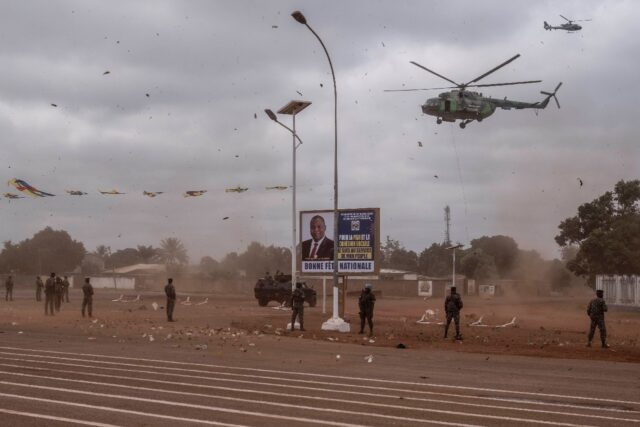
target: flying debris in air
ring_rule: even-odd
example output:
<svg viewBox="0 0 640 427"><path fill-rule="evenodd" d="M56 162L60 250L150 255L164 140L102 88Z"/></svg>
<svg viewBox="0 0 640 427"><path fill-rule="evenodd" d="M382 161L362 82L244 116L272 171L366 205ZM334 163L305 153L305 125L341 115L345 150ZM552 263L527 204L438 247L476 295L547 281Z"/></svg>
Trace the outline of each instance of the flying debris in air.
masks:
<svg viewBox="0 0 640 427"><path fill-rule="evenodd" d="M232 192L241 193L249 190L247 189L249 188L245 188L238 186L234 188L228 188L224 191L228 193Z"/></svg>
<svg viewBox="0 0 640 427"><path fill-rule="evenodd" d="M303 96L303 94L299 91L296 90L296 94L297 93L301 96Z"/></svg>
<svg viewBox="0 0 640 427"><path fill-rule="evenodd" d="M434 178L439 179L439 176L437 175L433 175Z"/></svg>
<svg viewBox="0 0 640 427"><path fill-rule="evenodd" d="M20 199L25 197L21 196L11 193L4 193L4 195L3 196L8 199Z"/></svg>
<svg viewBox="0 0 640 427"><path fill-rule="evenodd" d="M423 145L421 141L418 141L417 143L419 147L423 147Z"/></svg>
<svg viewBox="0 0 640 427"><path fill-rule="evenodd" d="M198 197L203 195L208 191L206 190L196 190L194 191L185 191L185 194L184 192L183 197Z"/></svg>
<svg viewBox="0 0 640 427"><path fill-rule="evenodd" d="M230 217L226 216L222 218L224 219L222 220L225 220L230 219L228 218Z"/></svg>
<svg viewBox="0 0 640 427"><path fill-rule="evenodd" d="M104 70L103 75L107 75L111 73L108 69L107 71L105 71Z"/></svg>
<svg viewBox="0 0 640 427"><path fill-rule="evenodd" d="M78 190L65 190L69 195L78 196L87 195L88 193Z"/></svg>
<svg viewBox="0 0 640 427"><path fill-rule="evenodd" d="M267 191L268 190L284 190L288 189L288 186L272 186L270 187L265 187Z"/></svg>
<svg viewBox="0 0 640 427"><path fill-rule="evenodd" d="M16 178L14 178L8 181L8 185L12 185L19 191L27 194L34 197L47 197L56 196L53 194L44 192L33 187L24 181Z"/></svg>
<svg viewBox="0 0 640 427"><path fill-rule="evenodd" d="M579 178L577 178L579 182L581 188L583 185L583 180Z"/></svg>
<svg viewBox="0 0 640 427"><path fill-rule="evenodd" d="M279 27L276 25L272 25L273 30L274 29L277 29Z"/></svg>
<svg viewBox="0 0 640 427"><path fill-rule="evenodd" d="M101 194L106 195L122 195L127 194L118 191L115 189L111 189L113 190L107 191L98 190Z"/></svg>
<svg viewBox="0 0 640 427"><path fill-rule="evenodd" d="M155 198L157 196L161 194L163 194L163 192L153 192L143 191L143 195L147 196L151 198Z"/></svg>
<svg viewBox="0 0 640 427"><path fill-rule="evenodd" d="M54 103L53 103L49 104L53 107L56 107L57 109L58 105Z"/></svg>

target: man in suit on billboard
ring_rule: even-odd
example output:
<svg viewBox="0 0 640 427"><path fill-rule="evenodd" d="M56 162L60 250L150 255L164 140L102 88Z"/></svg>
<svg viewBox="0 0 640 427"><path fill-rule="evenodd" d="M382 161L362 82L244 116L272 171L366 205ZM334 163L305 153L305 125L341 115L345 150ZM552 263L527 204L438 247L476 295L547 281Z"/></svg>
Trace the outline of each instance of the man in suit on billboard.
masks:
<svg viewBox="0 0 640 427"><path fill-rule="evenodd" d="M323 216L316 215L311 218L310 225L310 233L312 238L302 242L302 256L303 260L332 260L334 256L334 241L325 236L326 226Z"/></svg>

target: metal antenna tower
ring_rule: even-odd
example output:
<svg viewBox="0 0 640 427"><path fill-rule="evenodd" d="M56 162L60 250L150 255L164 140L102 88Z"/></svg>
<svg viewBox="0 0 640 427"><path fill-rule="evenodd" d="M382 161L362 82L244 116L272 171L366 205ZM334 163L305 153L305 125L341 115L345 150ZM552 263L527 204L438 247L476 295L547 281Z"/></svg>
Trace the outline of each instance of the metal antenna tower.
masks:
<svg viewBox="0 0 640 427"><path fill-rule="evenodd" d="M444 245L447 246L451 246L450 231L450 218L451 220L450 212L450 208L447 204L444 209L445 229L445 236Z"/></svg>

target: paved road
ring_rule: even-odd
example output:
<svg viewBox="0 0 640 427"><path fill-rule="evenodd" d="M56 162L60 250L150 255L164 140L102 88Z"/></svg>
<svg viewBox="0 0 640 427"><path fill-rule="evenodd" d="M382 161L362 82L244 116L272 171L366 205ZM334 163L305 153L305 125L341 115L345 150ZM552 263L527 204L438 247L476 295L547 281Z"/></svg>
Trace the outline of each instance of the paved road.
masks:
<svg viewBox="0 0 640 427"><path fill-rule="evenodd" d="M57 426L76 425L99 426L166 426L189 425L238 426L359 426L488 425L623 426L640 424L640 366L634 364L486 356L460 353L383 349L318 341L265 337L258 352L229 352L197 351L155 343L147 345L86 342L79 339L33 334L29 337L3 336L0 347L0 424L14 426ZM364 359L372 350L374 359L369 363Z"/></svg>

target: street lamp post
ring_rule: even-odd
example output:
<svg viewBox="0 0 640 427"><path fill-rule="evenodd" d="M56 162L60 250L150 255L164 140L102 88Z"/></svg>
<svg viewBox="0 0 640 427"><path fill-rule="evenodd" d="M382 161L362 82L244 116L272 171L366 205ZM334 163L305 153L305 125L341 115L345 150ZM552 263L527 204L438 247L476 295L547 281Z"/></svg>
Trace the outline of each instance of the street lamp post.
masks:
<svg viewBox="0 0 640 427"><path fill-rule="evenodd" d="M332 75L334 92L334 207L333 211L334 215L333 234L334 245L333 274L333 313L332 318L323 323L322 330L337 330L343 332L349 332L351 326L338 316L338 223L339 219L338 212L338 152L337 97L337 89L335 75L331 59L327 50L322 40L319 36L308 24L305 16L299 11L294 11L291 15L297 22L306 26L319 41L327 57Z"/></svg>
<svg viewBox="0 0 640 427"><path fill-rule="evenodd" d="M455 277L456 256L456 249L460 249L464 246L463 244L460 244L446 248L453 251L453 265L452 286L456 286Z"/></svg>
<svg viewBox="0 0 640 427"><path fill-rule="evenodd" d="M302 141L298 136L296 132L296 115L310 105L312 102L304 101L291 101L279 110L278 113L292 115L293 125L293 130L278 121L277 116L269 109L264 110L268 117L286 129L292 134L292 161L293 165L292 180L292 242L291 252L292 254L291 263L292 287L292 292L295 288L296 284L296 277L297 265L296 258L297 252L296 248L297 244L297 237L296 198L296 152Z"/></svg>

